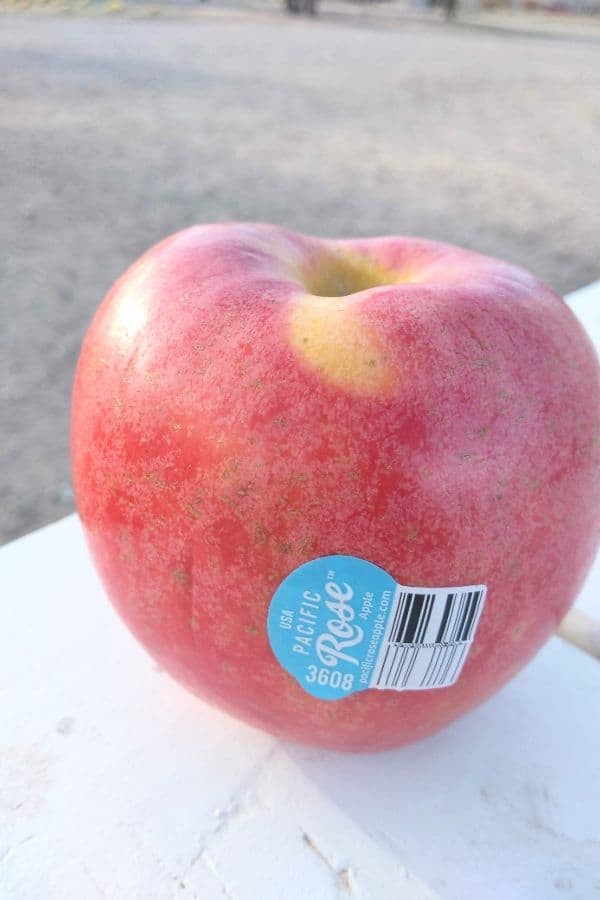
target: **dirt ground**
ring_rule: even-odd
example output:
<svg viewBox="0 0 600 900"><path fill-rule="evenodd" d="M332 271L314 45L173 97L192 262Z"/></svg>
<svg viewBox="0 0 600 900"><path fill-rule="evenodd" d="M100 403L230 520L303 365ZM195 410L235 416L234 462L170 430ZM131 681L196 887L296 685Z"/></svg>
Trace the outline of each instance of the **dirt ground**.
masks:
<svg viewBox="0 0 600 900"><path fill-rule="evenodd" d="M337 236L409 233L455 242L521 263L564 292L600 277L598 175L600 69L597 44L412 25L385 29L272 17L192 20L3 16L0 29L0 422L0 540L8 540L67 513L74 507L69 477L68 424L71 380L80 342L91 315L112 281L140 252L167 233L195 222L231 219L266 220L318 234Z"/></svg>

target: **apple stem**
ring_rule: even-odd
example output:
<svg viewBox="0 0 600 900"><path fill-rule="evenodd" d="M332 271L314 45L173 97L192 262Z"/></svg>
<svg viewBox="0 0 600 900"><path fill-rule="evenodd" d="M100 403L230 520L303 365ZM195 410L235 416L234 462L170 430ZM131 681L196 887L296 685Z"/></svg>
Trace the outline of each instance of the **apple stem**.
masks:
<svg viewBox="0 0 600 900"><path fill-rule="evenodd" d="M572 609L561 622L556 632L561 638L596 658L600 661L600 621L594 619L577 609Z"/></svg>

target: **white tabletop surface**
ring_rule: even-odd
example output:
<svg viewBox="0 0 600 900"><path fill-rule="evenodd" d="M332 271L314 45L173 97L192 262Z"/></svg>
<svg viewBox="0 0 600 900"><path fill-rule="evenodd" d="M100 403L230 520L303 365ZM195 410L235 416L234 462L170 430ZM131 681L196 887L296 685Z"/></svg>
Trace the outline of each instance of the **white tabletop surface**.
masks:
<svg viewBox="0 0 600 900"><path fill-rule="evenodd" d="M223 900L328 900L333 897L360 900L522 900L592 900L600 895L600 664L554 637L525 670L494 698L438 735L398 751L369 756L337 754L283 743L240 723L192 697L165 675L133 640L110 607L88 558L77 516L71 516L0 549L0 899L5 900ZM600 282L569 297L571 303L600 347L600 287ZM600 558L577 603L600 617Z"/></svg>

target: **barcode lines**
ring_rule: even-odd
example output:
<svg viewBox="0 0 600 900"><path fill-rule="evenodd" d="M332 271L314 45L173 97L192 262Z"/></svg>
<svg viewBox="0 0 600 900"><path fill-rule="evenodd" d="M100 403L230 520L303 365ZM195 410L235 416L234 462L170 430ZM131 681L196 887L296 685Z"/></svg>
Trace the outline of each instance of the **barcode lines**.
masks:
<svg viewBox="0 0 600 900"><path fill-rule="evenodd" d="M400 592L400 601L390 633L390 642L415 644L452 642L469 640L476 617L482 591L464 591L459 595L452 593L447 594L442 619L435 635L431 633L431 615L435 601L442 599L434 593L427 594L410 592Z"/></svg>
<svg viewBox="0 0 600 900"><path fill-rule="evenodd" d="M449 618L454 598L454 594L448 594L446 599L444 611L435 643L440 643L443 639Z"/></svg>
<svg viewBox="0 0 600 900"><path fill-rule="evenodd" d="M424 689L447 686L454 683L460 674L478 622L485 594L485 586L472 586L462 589L433 589L399 588L395 598L395 611L373 675L373 684L379 688L405 689Z"/></svg>
<svg viewBox="0 0 600 900"><path fill-rule="evenodd" d="M423 643L430 621L434 603L434 595L429 595L427 598L425 611L421 630L419 634L417 642L419 643Z"/></svg>

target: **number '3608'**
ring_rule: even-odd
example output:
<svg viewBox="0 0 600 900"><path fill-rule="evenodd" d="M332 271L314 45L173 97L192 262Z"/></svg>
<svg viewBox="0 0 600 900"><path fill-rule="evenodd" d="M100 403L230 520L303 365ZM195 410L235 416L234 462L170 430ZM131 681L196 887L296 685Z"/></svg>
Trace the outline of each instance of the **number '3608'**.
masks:
<svg viewBox="0 0 600 900"><path fill-rule="evenodd" d="M338 670L332 670L325 668L319 668L314 665L308 665L305 680L310 683L317 683L323 686L327 685L333 688L340 688L345 691L351 691L354 681L354 675L350 673L343 674Z"/></svg>

